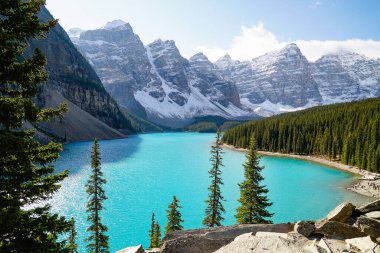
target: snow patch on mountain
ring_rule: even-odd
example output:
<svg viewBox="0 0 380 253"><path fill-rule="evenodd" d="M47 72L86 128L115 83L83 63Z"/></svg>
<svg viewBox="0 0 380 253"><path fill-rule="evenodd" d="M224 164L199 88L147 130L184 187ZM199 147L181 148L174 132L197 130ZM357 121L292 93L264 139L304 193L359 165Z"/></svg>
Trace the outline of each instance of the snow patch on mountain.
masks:
<svg viewBox="0 0 380 253"><path fill-rule="evenodd" d="M127 23L122 20L112 20L114 21L107 22L107 24L106 25L101 28L103 29L112 29L122 26L126 25Z"/></svg>

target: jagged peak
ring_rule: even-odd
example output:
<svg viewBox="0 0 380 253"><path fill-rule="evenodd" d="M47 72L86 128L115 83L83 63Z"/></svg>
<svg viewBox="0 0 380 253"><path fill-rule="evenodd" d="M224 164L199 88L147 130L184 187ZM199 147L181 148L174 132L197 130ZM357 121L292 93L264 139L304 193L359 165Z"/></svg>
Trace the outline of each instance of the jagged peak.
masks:
<svg viewBox="0 0 380 253"><path fill-rule="evenodd" d="M344 62L349 61L366 60L370 60L370 58L369 58L364 55L354 52L346 50L342 50L335 53L331 53L324 55L323 55L315 62L332 61L340 61Z"/></svg>
<svg viewBox="0 0 380 253"><path fill-rule="evenodd" d="M163 40L159 38L152 42L153 43L148 44L149 47L155 47L159 46L164 47L172 47L176 48L176 45L174 40Z"/></svg>
<svg viewBox="0 0 380 253"><path fill-rule="evenodd" d="M124 21L119 19L120 20L115 20L105 23L107 24L100 29L106 29L110 30L117 29L128 29L132 30L132 28L130 24Z"/></svg>
<svg viewBox="0 0 380 253"><path fill-rule="evenodd" d="M289 54L289 53L292 54L302 54L300 49L297 44L293 43L289 43L291 44L288 44L283 48L278 51L281 52L285 52Z"/></svg>
<svg viewBox="0 0 380 253"><path fill-rule="evenodd" d="M288 44L284 47L280 49L273 51L267 53L263 55L252 59L252 62L257 62L257 61L261 64L269 61L267 60L272 58L275 59L277 58L282 59L289 57L297 57L301 56L302 57L306 60L305 56L302 53L298 46L294 43L289 43L291 44Z"/></svg>
<svg viewBox="0 0 380 253"><path fill-rule="evenodd" d="M205 61L209 62L209 60L206 55L203 54L205 53L199 52L195 54L196 55L191 56L189 60L193 62L196 61Z"/></svg>
<svg viewBox="0 0 380 253"><path fill-rule="evenodd" d="M224 55L218 59L215 63L227 62L228 63L233 63L234 61L228 53Z"/></svg>

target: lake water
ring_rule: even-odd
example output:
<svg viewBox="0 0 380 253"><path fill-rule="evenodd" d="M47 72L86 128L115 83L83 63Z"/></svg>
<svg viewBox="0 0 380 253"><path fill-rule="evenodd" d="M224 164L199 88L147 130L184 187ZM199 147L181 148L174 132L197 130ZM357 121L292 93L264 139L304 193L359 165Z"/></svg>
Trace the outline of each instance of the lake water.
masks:
<svg viewBox="0 0 380 253"><path fill-rule="evenodd" d="M109 243L111 252L133 245L142 244L148 247L148 232L150 225L152 211L154 211L161 227L165 228L166 218L166 209L175 194L181 202L185 229L202 227L207 189L210 182L208 176L210 152L210 147L214 139L214 134L184 133L162 133L131 136L127 139L100 141L103 173L107 181L105 188L108 198L105 202L106 209L102 211L103 223L108 226ZM343 201L350 201L357 204L365 202L369 199L350 192L344 189L353 179L352 175L317 164L301 160L275 157L263 157L260 163L266 167L263 171L264 181L269 190L269 197L273 204L269 210L274 213L273 221L277 223L305 219L319 219L339 203ZM64 151L56 165L59 170L70 169L70 176L64 181L60 190L51 201L52 210L68 217L75 217L80 251L85 253L86 221L86 208L87 196L85 190L85 184L89 176L90 168L90 153L92 142L76 142L64 146ZM245 153L225 149L223 173L224 186L221 191L226 200L224 204L226 211L224 225L235 224L235 211L239 194L238 182L243 181L243 171L242 164L245 160Z"/></svg>

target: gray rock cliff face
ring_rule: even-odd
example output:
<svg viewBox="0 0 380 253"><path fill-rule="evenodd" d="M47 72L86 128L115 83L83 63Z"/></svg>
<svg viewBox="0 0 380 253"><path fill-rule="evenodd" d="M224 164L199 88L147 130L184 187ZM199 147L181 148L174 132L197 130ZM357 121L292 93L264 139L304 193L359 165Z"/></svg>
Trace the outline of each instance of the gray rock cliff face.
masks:
<svg viewBox="0 0 380 253"><path fill-rule="evenodd" d="M178 126L198 116L215 115L231 118L248 114L241 109L239 94L234 83L223 79L215 67L205 56L201 57L194 56L190 61L182 57L174 41L157 40L144 47L140 39L133 31L130 25L121 21L115 21L98 30L82 32L78 38L77 32L73 35L72 40L98 73L107 90L118 102L122 106L137 114L157 123L172 126Z"/></svg>
<svg viewBox="0 0 380 253"><path fill-rule="evenodd" d="M318 102L321 101L321 96L318 90L318 86L311 74L309 63L295 44L290 44L283 49L272 52L259 57L247 62L232 61L228 55L223 57L215 63L218 66L223 76L236 82L241 98L248 107L268 101L274 104L281 104L296 107L304 106L311 100Z"/></svg>
<svg viewBox="0 0 380 253"><path fill-rule="evenodd" d="M236 106L241 108L240 98L239 93L236 86L233 82L226 80L220 75L215 65L209 61L207 57L202 53L198 53L190 58L190 64L192 71L196 74L197 78L194 78L194 86L198 87L202 94L209 97L211 101L215 101L228 108L230 102Z"/></svg>
<svg viewBox="0 0 380 253"><path fill-rule="evenodd" d="M248 61L234 61L228 54L214 63L210 62L204 54L198 53L187 60L180 53L174 41L157 40L145 47L129 24L119 20L111 22L100 29L83 32L77 29L71 31L72 40L95 69L107 89L120 105L140 116L155 122L172 126L181 122L187 122L197 116L216 115L228 118L250 117L256 114L266 116L305 108L317 105L351 101L380 95L380 60L372 59L353 53L341 53L337 55L327 55L315 62L308 61L296 44L289 44L280 50L274 51Z"/></svg>
<svg viewBox="0 0 380 253"><path fill-rule="evenodd" d="M317 105L349 101L379 96L380 78L380 59L371 59L355 53L342 53L335 55L325 55L315 62L309 62L295 44L289 44L284 48L247 61L233 61L230 56L226 55L215 62L220 73L225 79L234 81L238 88L242 104L263 115L269 115Z"/></svg>
<svg viewBox="0 0 380 253"><path fill-rule="evenodd" d="M53 135L69 140L93 139L99 135L102 138L119 138L125 136L122 133L112 130L117 129L131 132L132 128L128 120L123 115L114 99L107 93L96 73L84 57L77 50L66 33L59 24L56 27L50 30L45 39L29 41L30 46L27 51L26 55L30 54L34 48L40 48L43 52L47 59L46 71L49 73L49 79L47 84L42 86L37 97L37 104L42 107L49 106L59 100L63 102L68 101L70 110L70 105L78 107L74 110L78 114L70 113L65 117L79 117L79 114L89 114L93 120L86 124L96 124L103 132L85 133L88 129L85 125L79 125L80 120L70 119L65 122L73 122L72 126L64 123L61 125L53 124L49 127L49 123L44 124L44 129ZM42 8L39 16L41 20L45 21L53 18L46 8ZM84 111L80 113L77 109ZM82 135L86 136L84 139Z"/></svg>

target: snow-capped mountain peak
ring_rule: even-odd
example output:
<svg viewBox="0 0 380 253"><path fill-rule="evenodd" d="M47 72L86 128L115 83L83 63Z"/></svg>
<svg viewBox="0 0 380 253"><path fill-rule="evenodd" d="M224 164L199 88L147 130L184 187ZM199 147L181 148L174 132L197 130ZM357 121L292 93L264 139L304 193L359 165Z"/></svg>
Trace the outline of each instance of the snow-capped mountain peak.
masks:
<svg viewBox="0 0 380 253"><path fill-rule="evenodd" d="M194 55L189 58L190 62L195 62L204 61L209 62L209 60L206 55L205 55L201 52L198 53Z"/></svg>
<svg viewBox="0 0 380 253"><path fill-rule="evenodd" d="M217 71L215 66L202 54L198 54L189 61L181 55L173 40L163 40L159 39L145 46L132 29L124 29L128 24L124 24L120 26L110 25L111 28L88 31L82 34L78 40L73 40L94 67L103 82L105 87L120 105L128 109L132 112L147 119L160 124L172 126L180 126L189 122L195 117L210 115L217 115L228 118L234 118L250 114L241 109L239 95L234 83L224 80Z"/></svg>
<svg viewBox="0 0 380 253"><path fill-rule="evenodd" d="M121 26L128 25L126 24L130 25L128 23L124 21L119 19L120 20L114 20L106 23L106 25L101 28L104 29L112 29L119 28Z"/></svg>
<svg viewBox="0 0 380 253"><path fill-rule="evenodd" d="M249 117L258 114L265 116L301 109L321 104L350 101L369 97L380 96L380 60L367 58L359 54L343 52L324 56L315 62L309 62L295 43L289 44L283 48L255 58L250 61L235 61L227 54L213 63L202 53L195 54L188 60L181 55L174 41L159 39L145 46L129 24L122 21L112 21L102 29L82 32L80 36L71 38L94 67L106 88L119 104L136 114L157 123L174 126L188 122L195 117L209 115L217 115L229 118Z"/></svg>

